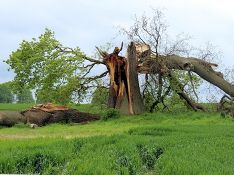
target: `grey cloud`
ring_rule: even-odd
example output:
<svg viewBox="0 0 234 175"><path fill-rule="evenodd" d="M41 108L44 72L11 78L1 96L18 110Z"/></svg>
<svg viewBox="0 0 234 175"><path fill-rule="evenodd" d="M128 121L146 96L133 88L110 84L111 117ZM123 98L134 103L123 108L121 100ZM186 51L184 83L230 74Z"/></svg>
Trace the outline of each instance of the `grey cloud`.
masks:
<svg viewBox="0 0 234 175"><path fill-rule="evenodd" d="M165 8L166 17L169 24L172 35L185 32L195 37L194 43L198 45L210 41L219 46L223 53L225 64L234 64L233 57L234 57L233 48L234 44L233 41L234 35L232 29L234 28L232 19L227 16L225 17L221 12L210 9L205 6L198 6L195 0L191 1L179 0L172 1L168 0L130 0L126 1L122 0L102 0L98 1L88 0L42 0L38 1L26 0L0 0L0 22L1 26L0 31L0 60L7 58L10 53L17 48L19 43L24 39L30 40L33 37L37 37L43 32L46 27L54 30L57 38L66 45L74 47L78 46L86 53L91 54L94 49L95 45L100 45L109 41L115 36L117 31L114 26L118 24L122 24L129 25L135 14L139 15L150 12L152 8L156 8L160 5ZM7 72L7 65L1 63L0 80L7 79L13 79L13 73Z"/></svg>

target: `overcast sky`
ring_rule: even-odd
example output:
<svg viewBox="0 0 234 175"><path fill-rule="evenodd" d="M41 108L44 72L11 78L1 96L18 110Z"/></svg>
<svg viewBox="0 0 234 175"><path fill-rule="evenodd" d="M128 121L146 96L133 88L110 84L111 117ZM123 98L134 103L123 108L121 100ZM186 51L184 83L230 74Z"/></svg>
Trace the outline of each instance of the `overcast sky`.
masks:
<svg viewBox="0 0 234 175"><path fill-rule="evenodd" d="M222 62L229 66L234 66L234 1L230 0L139 0L50 0L0 0L0 82L12 80L14 76L12 72L7 71L8 66L1 61L7 59L10 53L16 49L22 40L29 40L33 37L38 37L46 27L56 32L56 38L61 41L64 45L73 47L78 46L87 54L92 54L96 45L102 45L113 40L117 33L116 26L127 26L131 24L135 15L141 16L144 13L149 13L153 7L163 9L168 23L170 33L175 35L183 32L189 34L193 39L193 45L202 46L208 42L213 43L222 54Z"/></svg>

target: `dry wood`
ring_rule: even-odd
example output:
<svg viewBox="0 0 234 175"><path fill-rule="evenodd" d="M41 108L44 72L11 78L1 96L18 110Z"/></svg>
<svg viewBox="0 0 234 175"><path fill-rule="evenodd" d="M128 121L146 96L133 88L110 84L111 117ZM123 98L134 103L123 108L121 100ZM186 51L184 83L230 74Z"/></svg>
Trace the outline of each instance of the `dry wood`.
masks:
<svg viewBox="0 0 234 175"><path fill-rule="evenodd" d="M173 69L181 70L185 70L194 72L200 76L200 77L214 85L218 87L226 93L232 97L234 97L234 86L230 83L224 79L222 73L220 72L215 71L212 67L218 65L196 58L190 57L188 58L175 55L172 55L168 56L160 56L156 58L150 57L145 58L145 59L141 65L138 65L138 71L141 73L158 73L160 72L165 73Z"/></svg>

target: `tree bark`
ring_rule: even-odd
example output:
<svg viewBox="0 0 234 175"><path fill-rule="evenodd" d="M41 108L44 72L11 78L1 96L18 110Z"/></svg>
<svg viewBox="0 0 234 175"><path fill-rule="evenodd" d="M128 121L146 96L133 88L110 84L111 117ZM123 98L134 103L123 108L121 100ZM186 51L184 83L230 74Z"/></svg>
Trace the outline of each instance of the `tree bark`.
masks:
<svg viewBox="0 0 234 175"><path fill-rule="evenodd" d="M119 109L122 114L139 114L144 112L145 110L142 98L140 92L138 77L137 67L138 63L137 64L136 45L132 42L128 48L128 54L127 59L118 55L121 50L117 46L112 54L102 54L102 51L98 50L103 57L103 61L107 67L109 73L110 79L109 95L108 104L109 107Z"/></svg>
<svg viewBox="0 0 234 175"><path fill-rule="evenodd" d="M154 58L150 57L151 58L145 58L145 59L142 64L138 66L138 71L142 73L152 73L167 72L172 69L183 70L192 71L199 75L200 77L214 85L218 87L226 93L232 97L234 97L234 86L223 78L222 73L214 71L212 67L213 66L217 66L216 64L210 63L203 60L191 57L188 58L175 55L170 55L172 56L159 56L158 58Z"/></svg>
<svg viewBox="0 0 234 175"><path fill-rule="evenodd" d="M81 112L75 109L68 108L64 106L61 106L50 103L46 104L42 104L36 105L29 109L20 112L24 118L25 119L25 123L34 124L38 126L43 126L50 123L86 123L92 121L99 120L100 116L93 114L89 113Z"/></svg>
<svg viewBox="0 0 234 175"><path fill-rule="evenodd" d="M140 92L138 76L137 67L138 63L137 62L136 47L134 43L132 42L131 42L128 48L127 55L128 53L127 60L128 58L127 71L128 88L129 104L129 113L132 114L139 114L144 112L145 110L142 97Z"/></svg>

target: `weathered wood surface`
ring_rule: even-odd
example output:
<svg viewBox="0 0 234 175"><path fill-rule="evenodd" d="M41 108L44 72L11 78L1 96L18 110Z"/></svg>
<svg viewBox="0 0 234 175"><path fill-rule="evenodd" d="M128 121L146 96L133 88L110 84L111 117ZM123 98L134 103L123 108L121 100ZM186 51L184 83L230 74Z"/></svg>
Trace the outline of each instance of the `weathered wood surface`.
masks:
<svg viewBox="0 0 234 175"><path fill-rule="evenodd" d="M137 53L135 44L133 42L128 46L127 55L128 53L127 58L128 62L127 67L127 71L128 89L129 107L129 113L132 114L139 114L144 112L145 110L142 97L140 91L138 76L137 67L138 63L137 60Z"/></svg>
<svg viewBox="0 0 234 175"><path fill-rule="evenodd" d="M119 53L122 49L122 44L120 50L117 46L114 50L113 53L109 54L103 52L98 49L98 50L103 57L103 61L106 66L109 73L110 79L109 96L108 105L109 107L119 109L122 114L139 114L144 112L144 106L140 92L138 77L138 73L136 68L138 63L137 64L137 60L135 44L131 43L129 46L127 58L120 56L119 57Z"/></svg>
<svg viewBox="0 0 234 175"><path fill-rule="evenodd" d="M86 123L92 121L99 120L100 116L94 114L83 112L81 112L75 109L71 109L64 106L60 106L52 104L53 103L49 103L47 104L42 104L36 105L29 109L19 112L21 111L0 111L0 125L2 126L6 126L10 127L13 126L18 123L32 124L36 124L38 126L44 126L51 123Z"/></svg>
<svg viewBox="0 0 234 175"><path fill-rule="evenodd" d="M189 57L183 57L175 55L171 55L169 56L159 56L158 58L148 57L141 63L143 64L138 65L138 71L141 73L153 73L166 72L173 69L189 71L195 72L198 75L203 79L216 86L232 97L234 97L234 86L226 80L223 77L222 73L214 70L213 67L217 67L217 65L197 58Z"/></svg>
<svg viewBox="0 0 234 175"><path fill-rule="evenodd" d="M25 121L25 117L18 111L11 111L7 110L9 111L0 111L0 126L5 126L9 127L13 126L18 123L24 123Z"/></svg>

